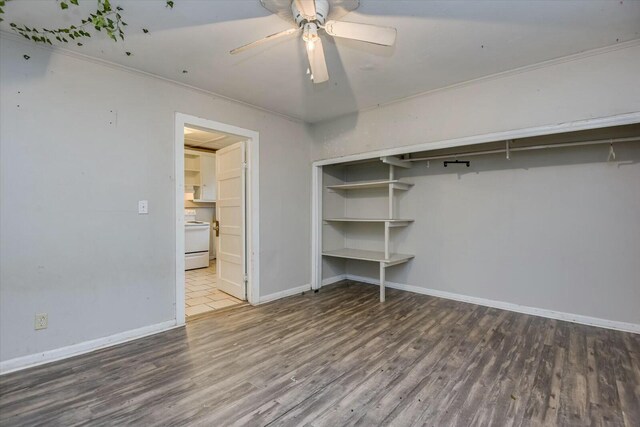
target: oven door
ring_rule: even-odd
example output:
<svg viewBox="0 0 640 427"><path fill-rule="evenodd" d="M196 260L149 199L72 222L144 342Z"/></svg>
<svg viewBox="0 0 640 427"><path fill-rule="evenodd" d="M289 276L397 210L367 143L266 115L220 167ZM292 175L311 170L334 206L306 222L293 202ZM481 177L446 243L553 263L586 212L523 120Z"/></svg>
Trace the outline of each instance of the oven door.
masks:
<svg viewBox="0 0 640 427"><path fill-rule="evenodd" d="M185 252L186 254L198 252L204 252L209 250L209 236L210 234L209 225L200 225L196 226L185 226Z"/></svg>

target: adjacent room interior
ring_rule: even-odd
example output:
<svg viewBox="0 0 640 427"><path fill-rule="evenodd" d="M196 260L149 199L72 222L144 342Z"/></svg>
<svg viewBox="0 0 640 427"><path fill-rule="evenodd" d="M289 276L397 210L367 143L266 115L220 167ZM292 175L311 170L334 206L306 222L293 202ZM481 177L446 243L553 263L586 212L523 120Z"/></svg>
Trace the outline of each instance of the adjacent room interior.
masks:
<svg viewBox="0 0 640 427"><path fill-rule="evenodd" d="M184 199L183 203L185 210L185 266L186 276L184 285L185 299L185 313L187 318L192 320L198 316L217 310L242 304L246 299L246 293L237 293L232 289L226 288L224 282L219 285L217 278L216 257L220 230L216 215L216 206L218 191L216 160L216 152L245 140L241 137L190 127L184 127Z"/></svg>
<svg viewBox="0 0 640 427"><path fill-rule="evenodd" d="M183 0L0 0L0 425L271 426L640 426L640 1L593 1Z"/></svg>

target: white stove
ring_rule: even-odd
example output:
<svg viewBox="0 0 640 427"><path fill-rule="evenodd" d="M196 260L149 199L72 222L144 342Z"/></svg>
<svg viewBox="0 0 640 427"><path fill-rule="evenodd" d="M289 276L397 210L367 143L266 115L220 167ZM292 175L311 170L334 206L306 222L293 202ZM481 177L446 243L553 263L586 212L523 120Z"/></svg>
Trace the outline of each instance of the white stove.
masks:
<svg viewBox="0 0 640 427"><path fill-rule="evenodd" d="M185 270L201 268L205 268L209 266L209 249L210 223L201 221L195 221L195 211L193 217L187 213L185 217Z"/></svg>

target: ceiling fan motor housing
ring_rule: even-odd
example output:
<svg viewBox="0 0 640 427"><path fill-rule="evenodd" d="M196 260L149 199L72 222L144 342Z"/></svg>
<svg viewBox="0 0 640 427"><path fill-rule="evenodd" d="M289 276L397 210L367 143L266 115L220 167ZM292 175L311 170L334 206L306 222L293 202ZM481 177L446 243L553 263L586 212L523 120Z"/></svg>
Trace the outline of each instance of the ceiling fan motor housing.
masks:
<svg viewBox="0 0 640 427"><path fill-rule="evenodd" d="M315 22L320 25L324 25L329 12L329 5L328 0L315 0L316 17L312 18L305 16L300 12L297 6L296 1L292 1L291 6L292 13L295 21L298 26L301 27L306 23L311 22ZM304 1L310 1L308 0L301 0Z"/></svg>

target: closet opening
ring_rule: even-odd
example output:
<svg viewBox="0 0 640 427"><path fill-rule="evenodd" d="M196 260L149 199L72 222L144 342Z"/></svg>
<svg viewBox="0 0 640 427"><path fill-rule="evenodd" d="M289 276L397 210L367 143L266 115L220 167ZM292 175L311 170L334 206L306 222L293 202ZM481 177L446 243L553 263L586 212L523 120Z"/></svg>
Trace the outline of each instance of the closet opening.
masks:
<svg viewBox="0 0 640 427"><path fill-rule="evenodd" d="M488 288L530 288L517 274L532 265L529 260L544 255L550 259L561 259L569 243L590 232L605 232L606 225L599 222L596 207L608 201L614 210L616 189L603 185L610 180L617 180L624 186L625 164L637 162L640 146L640 124L625 125L427 150L399 152L354 160L325 160L314 166L313 229L314 256L312 264L314 289L344 280L351 280L380 286L380 302L385 302L385 287L459 299L468 298L474 291L469 283L477 282ZM558 266L557 281L568 280Z"/></svg>

